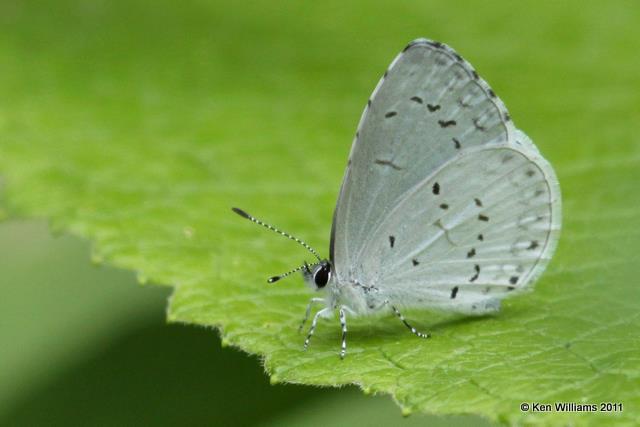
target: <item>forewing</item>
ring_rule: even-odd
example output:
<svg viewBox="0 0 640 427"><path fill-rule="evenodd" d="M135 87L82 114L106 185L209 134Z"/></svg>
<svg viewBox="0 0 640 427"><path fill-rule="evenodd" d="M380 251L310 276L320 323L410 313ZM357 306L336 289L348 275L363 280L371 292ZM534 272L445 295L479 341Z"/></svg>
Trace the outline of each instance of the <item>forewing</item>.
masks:
<svg viewBox="0 0 640 427"><path fill-rule="evenodd" d="M331 256L338 279L363 278L363 264L370 259L371 254L365 251L374 230L388 217L403 195L463 151L479 146L515 144L515 129L503 104L469 64L447 45L422 39L411 43L396 57L376 87L364 111L353 143L335 212L331 236Z"/></svg>

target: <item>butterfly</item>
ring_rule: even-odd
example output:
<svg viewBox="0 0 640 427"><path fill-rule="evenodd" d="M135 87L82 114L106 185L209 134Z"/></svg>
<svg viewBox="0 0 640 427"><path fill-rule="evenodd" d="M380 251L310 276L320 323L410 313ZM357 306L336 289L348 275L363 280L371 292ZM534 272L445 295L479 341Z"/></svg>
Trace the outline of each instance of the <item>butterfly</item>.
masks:
<svg viewBox="0 0 640 427"><path fill-rule="evenodd" d="M313 317L304 345L306 350L320 317L330 317L338 310L342 330L341 359L346 355L347 316L367 315L383 310L392 311L417 337L428 338L430 334L417 331L399 311L406 308L434 309L476 315L499 311L501 299L527 289L545 269L555 250L561 227L561 198L559 184L553 169L526 134L516 128L504 104L470 64L448 45L427 39L417 39L408 44L387 69L367 102L355 135L335 210L330 238L329 259L324 259L304 241L261 221L238 208L232 208L236 213L302 244L316 257L317 261L268 279L272 283L300 270L306 282L325 296L309 301L301 329L308 319L315 303L324 305Z"/></svg>

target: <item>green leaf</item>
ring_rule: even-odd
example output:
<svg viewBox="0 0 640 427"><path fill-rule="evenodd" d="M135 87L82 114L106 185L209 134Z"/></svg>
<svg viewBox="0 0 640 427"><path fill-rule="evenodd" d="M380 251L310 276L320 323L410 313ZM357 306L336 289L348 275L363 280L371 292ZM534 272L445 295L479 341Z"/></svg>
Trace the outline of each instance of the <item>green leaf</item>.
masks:
<svg viewBox="0 0 640 427"><path fill-rule="evenodd" d="M5 179L4 206L11 216L50 217L53 230L68 231L94 241L93 260L137 271L141 281L175 286L168 313L169 320L219 327L223 342L262 356L273 381L325 385L358 384L370 392L391 394L407 413L420 411L437 414L473 413L495 421L555 424L640 423L639 315L636 259L639 248L640 168L638 66L640 8L633 4L500 2L442 6L413 3L358 2L213 4L160 1L149 7L142 1L98 3L68 0L0 5L0 172ZM350 321L348 357L339 361L339 327L337 322L322 322L307 353L296 330L310 295L298 278L267 287L264 279L299 264L308 254L292 243L260 230L230 212L237 205L304 238L316 248L327 248L331 217L352 136L362 107L381 73L404 43L421 35L448 42L475 65L507 104L516 123L530 135L557 170L564 196L564 228L557 254L533 293L506 301L500 315L475 320L425 312L406 313L413 323L434 333L429 341L416 340L394 317ZM622 402L623 413L521 413L520 402Z"/></svg>

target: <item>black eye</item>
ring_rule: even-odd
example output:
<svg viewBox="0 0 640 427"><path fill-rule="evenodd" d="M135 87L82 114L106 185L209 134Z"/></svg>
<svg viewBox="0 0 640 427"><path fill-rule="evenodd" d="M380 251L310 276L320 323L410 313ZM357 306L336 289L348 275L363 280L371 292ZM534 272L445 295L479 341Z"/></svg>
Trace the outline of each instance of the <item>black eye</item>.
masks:
<svg viewBox="0 0 640 427"><path fill-rule="evenodd" d="M315 274L314 277L314 281L315 285L319 288L323 288L327 284L329 280L330 271L330 267L329 265L325 265L321 267L323 268L318 269Z"/></svg>

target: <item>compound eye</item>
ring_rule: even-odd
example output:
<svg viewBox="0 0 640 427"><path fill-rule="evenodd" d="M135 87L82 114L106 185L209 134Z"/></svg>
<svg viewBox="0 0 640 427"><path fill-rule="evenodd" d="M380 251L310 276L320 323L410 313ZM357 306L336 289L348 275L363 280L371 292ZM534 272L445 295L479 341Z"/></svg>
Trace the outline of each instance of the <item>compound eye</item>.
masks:
<svg viewBox="0 0 640 427"><path fill-rule="evenodd" d="M330 267L327 265L320 267L315 273L314 276L314 282L318 289L325 287L329 280L330 272Z"/></svg>

